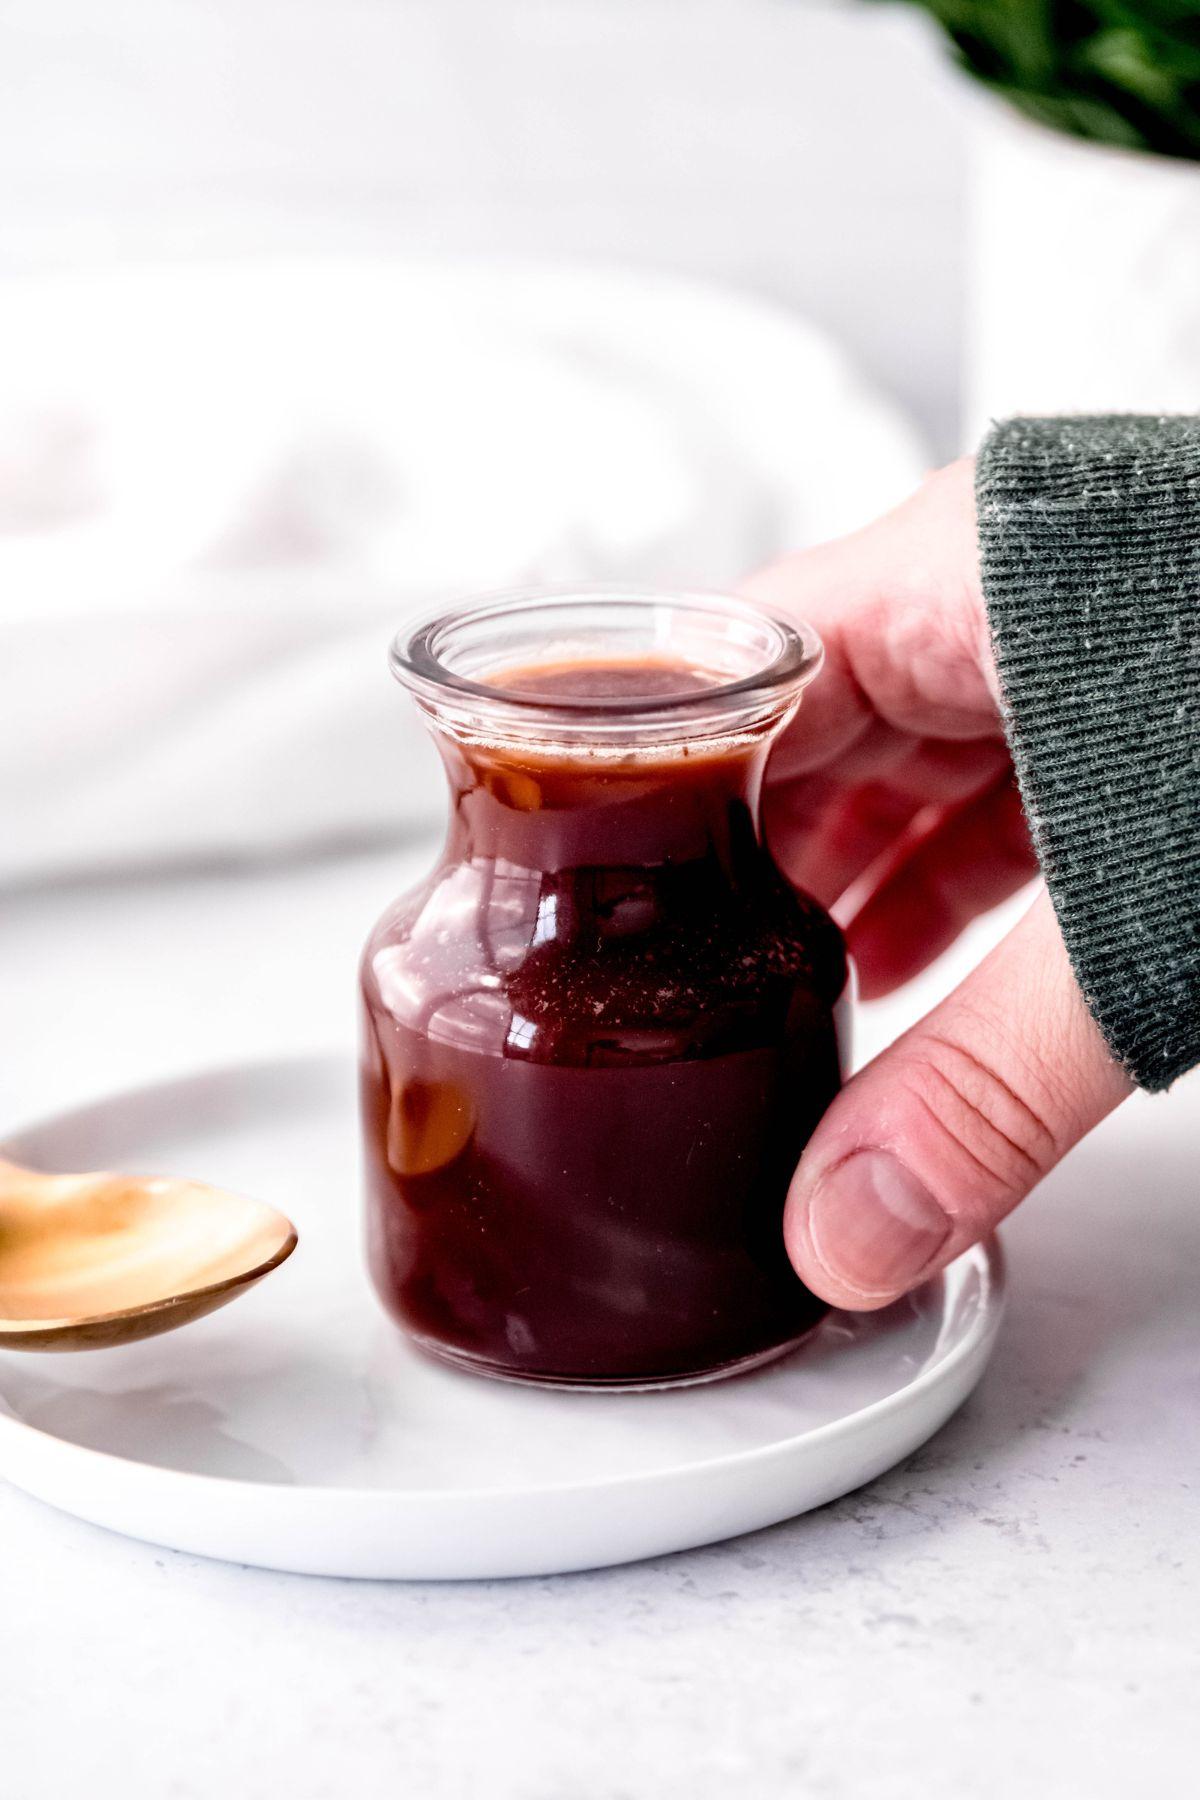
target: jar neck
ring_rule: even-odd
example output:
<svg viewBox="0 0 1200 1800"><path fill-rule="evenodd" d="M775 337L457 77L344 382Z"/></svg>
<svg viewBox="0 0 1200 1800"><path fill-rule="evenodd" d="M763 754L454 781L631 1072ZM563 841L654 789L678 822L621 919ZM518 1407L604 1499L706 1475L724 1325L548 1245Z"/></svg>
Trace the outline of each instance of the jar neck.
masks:
<svg viewBox="0 0 1200 1800"><path fill-rule="evenodd" d="M433 733L450 781L452 807L446 852L449 861L501 861L520 868L552 872L582 868L652 867L659 864L708 862L731 871L761 847L761 786L773 731L722 747L664 748L660 758L651 748L629 757L559 756L522 747L465 742L437 729Z"/></svg>

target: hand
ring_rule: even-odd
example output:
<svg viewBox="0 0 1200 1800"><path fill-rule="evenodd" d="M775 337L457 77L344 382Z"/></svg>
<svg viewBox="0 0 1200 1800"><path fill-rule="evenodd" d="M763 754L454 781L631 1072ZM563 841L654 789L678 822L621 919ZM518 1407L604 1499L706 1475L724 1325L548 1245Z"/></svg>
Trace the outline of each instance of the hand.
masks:
<svg viewBox="0 0 1200 1800"><path fill-rule="evenodd" d="M845 923L864 998L884 994L934 960L971 919L1018 889L1036 869L1005 744L979 572L971 462L963 460L932 477L896 511L851 537L781 561L746 584L751 596L812 621L826 643L827 665L771 759L766 794L767 835L782 868ZM1078 990L1050 903L1043 892L1014 929L952 995L859 1073L833 1102L806 1149L789 1194L784 1231L792 1263L808 1285L836 1305L862 1310L884 1306L991 1231L1068 1149L1131 1091L1129 1079L1111 1057Z"/></svg>

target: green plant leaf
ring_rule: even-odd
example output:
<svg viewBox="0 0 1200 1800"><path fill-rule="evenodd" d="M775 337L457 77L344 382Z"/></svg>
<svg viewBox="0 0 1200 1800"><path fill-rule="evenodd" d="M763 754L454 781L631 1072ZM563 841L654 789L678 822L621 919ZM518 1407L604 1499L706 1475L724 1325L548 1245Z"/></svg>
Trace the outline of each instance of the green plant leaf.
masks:
<svg viewBox="0 0 1200 1800"><path fill-rule="evenodd" d="M1126 148L1143 149L1151 146L1135 125L1115 109L1085 97L1037 95L1021 89L996 86L997 90L1026 116L1042 124L1071 135Z"/></svg>
<svg viewBox="0 0 1200 1800"><path fill-rule="evenodd" d="M1003 96L1027 116L1053 128L1106 143L1200 160L1200 0L914 0L940 24L954 47L958 61L982 83Z"/></svg>
<svg viewBox="0 0 1200 1800"><path fill-rule="evenodd" d="M1144 39L1128 27L1103 30L1083 44L1077 54L1077 64L1126 89L1150 106L1163 111L1170 111L1180 102L1182 83L1180 76L1170 67L1165 59L1155 56Z"/></svg>

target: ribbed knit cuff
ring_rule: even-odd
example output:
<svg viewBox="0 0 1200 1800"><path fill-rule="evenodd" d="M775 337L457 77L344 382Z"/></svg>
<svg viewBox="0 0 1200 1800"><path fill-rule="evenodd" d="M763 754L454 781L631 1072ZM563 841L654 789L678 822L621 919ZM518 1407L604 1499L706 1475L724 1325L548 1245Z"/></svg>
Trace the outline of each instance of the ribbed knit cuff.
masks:
<svg viewBox="0 0 1200 1800"><path fill-rule="evenodd" d="M992 429L978 457L977 498L982 574L1011 748L1035 844L1080 988L1115 1057L1144 1088L1161 1089L1200 1060L1200 418L1113 417L1011 420Z"/></svg>

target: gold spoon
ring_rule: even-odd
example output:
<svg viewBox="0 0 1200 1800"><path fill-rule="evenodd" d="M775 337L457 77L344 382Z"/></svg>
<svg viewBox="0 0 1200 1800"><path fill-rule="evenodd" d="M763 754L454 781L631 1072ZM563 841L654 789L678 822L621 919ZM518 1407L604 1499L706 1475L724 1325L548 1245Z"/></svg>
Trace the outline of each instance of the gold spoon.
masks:
<svg viewBox="0 0 1200 1800"><path fill-rule="evenodd" d="M191 1181L98 1173L49 1175L0 1159L0 1347L33 1350L77 1350L118 1345L176 1328L229 1302L283 1262L297 1246L297 1234L289 1219L265 1204Z"/></svg>

